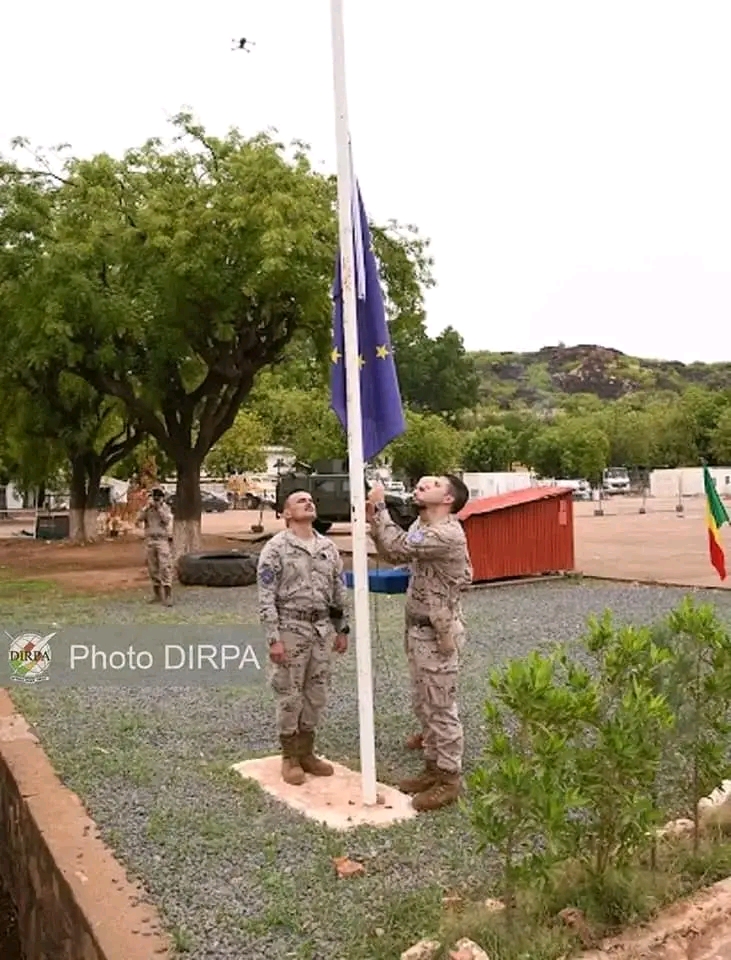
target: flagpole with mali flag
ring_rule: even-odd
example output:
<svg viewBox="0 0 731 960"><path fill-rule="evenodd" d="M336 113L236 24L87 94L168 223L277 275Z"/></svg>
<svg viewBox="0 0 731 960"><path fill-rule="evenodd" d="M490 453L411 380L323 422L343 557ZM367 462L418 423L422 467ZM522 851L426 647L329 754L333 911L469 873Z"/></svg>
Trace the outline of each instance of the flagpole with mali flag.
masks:
<svg viewBox="0 0 731 960"><path fill-rule="evenodd" d="M710 557L711 563L718 573L721 580L725 580L727 575L724 550L720 535L720 529L723 525L731 522L727 511L717 491L715 484L707 466L703 466L704 485L706 500L706 517L708 532Z"/></svg>
<svg viewBox="0 0 731 960"><path fill-rule="evenodd" d="M343 0L331 0L331 9L336 127L339 245L335 269L333 322L332 405L347 433L350 488L355 627L362 791L363 806L376 806L377 800L372 665L371 661L365 483L365 462L373 457L389 442L404 431L405 425L394 361L391 352L377 267L370 240L366 215L353 172L346 99Z"/></svg>

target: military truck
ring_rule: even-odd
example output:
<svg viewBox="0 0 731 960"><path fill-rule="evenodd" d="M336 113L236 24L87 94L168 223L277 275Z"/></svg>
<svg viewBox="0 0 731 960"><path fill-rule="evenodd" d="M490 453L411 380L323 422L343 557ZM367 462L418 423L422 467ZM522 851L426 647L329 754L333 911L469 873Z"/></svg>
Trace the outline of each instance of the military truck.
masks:
<svg viewBox="0 0 731 960"><path fill-rule="evenodd" d="M300 462L296 463L292 471L281 476L277 484L275 508L277 517L281 516L286 498L297 489L309 491L314 500L318 515L314 525L321 534L326 534L334 523L349 523L351 519L350 487L347 461L342 460L316 461L311 465ZM417 516L411 496L406 493L386 491L385 500L390 516L403 529L407 529Z"/></svg>

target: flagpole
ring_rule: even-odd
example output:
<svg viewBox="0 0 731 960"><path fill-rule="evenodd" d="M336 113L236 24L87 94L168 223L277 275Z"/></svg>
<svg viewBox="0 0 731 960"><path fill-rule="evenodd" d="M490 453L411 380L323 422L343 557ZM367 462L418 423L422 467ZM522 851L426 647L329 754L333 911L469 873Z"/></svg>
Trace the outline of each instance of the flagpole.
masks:
<svg viewBox="0 0 731 960"><path fill-rule="evenodd" d="M345 74L345 50L342 0L331 0L334 93L335 98L338 200L343 308L344 356L346 380L347 427L351 506L355 630L362 786L362 800L365 805L377 805L372 665L371 660L368 579L368 557L365 506L365 488L360 386L360 374L355 281L355 261L353 227L353 203L354 189L351 164Z"/></svg>

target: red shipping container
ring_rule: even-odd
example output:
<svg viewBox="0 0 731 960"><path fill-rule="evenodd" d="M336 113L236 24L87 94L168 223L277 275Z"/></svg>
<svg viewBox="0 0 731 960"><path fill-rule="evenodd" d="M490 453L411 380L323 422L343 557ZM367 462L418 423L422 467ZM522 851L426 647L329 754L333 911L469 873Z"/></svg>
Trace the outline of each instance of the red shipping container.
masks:
<svg viewBox="0 0 731 960"><path fill-rule="evenodd" d="M573 490L565 487L532 487L492 497L478 499L468 503L458 515L463 524L473 567L473 581L478 582L574 571Z"/></svg>

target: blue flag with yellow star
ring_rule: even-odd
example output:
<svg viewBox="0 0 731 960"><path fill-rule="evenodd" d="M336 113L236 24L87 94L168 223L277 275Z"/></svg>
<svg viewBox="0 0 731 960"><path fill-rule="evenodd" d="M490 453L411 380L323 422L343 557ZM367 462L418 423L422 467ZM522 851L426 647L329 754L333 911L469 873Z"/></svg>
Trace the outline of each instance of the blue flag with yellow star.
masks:
<svg viewBox="0 0 731 960"><path fill-rule="evenodd" d="M359 187L356 182L353 214L357 319L363 442L363 458L369 462L390 442L404 432L406 428L396 368L392 352L377 265L371 242L369 227ZM344 359L344 322L341 255L338 249L333 290L333 343L331 373L332 407L347 433L346 375Z"/></svg>

